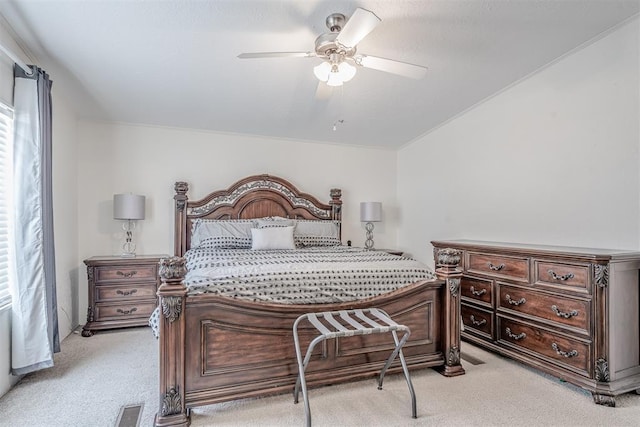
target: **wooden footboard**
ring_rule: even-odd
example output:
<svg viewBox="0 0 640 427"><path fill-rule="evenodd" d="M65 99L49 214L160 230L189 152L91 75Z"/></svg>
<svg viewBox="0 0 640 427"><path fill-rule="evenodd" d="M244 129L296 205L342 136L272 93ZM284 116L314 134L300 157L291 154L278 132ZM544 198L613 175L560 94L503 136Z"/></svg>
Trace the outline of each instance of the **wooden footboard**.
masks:
<svg viewBox="0 0 640 427"><path fill-rule="evenodd" d="M447 377L464 374L459 357L459 273L451 259L443 256L437 272L440 280L419 282L385 295L352 303L313 305L286 305L257 303L206 294L187 296L181 278L185 271L183 258L175 257L162 260L160 270L162 284L158 292L162 309L160 320L160 408L155 421L155 426L189 425L188 408L242 398L292 392L296 380L297 370L291 326L299 315L308 312L373 307L383 308L397 321L410 327L412 334L403 351L410 369L436 367ZM308 386L313 387L377 376L394 345L385 334L372 335L329 340L315 350L306 375ZM309 324L299 328L302 347L306 346L316 333ZM393 364L390 372L401 372L400 364Z"/></svg>

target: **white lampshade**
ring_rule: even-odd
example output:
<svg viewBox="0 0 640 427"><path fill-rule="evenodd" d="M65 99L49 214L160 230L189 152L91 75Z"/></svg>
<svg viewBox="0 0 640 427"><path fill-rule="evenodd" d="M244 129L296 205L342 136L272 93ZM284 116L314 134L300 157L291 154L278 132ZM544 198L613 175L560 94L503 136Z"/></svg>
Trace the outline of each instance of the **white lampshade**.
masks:
<svg viewBox="0 0 640 427"><path fill-rule="evenodd" d="M360 220L363 222L378 222L382 220L382 202L361 202L360 207Z"/></svg>
<svg viewBox="0 0 640 427"><path fill-rule="evenodd" d="M114 219L129 220L141 220L145 218L145 196L130 194L115 194L113 197L113 215Z"/></svg>

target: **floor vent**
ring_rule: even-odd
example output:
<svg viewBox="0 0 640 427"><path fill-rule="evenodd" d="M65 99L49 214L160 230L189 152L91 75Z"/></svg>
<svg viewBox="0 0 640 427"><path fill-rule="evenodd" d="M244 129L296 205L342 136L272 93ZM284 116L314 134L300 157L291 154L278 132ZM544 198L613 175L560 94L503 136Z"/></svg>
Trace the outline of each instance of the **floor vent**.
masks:
<svg viewBox="0 0 640 427"><path fill-rule="evenodd" d="M143 404L139 404L135 405L126 405L121 407L119 415L115 425L115 427L139 427L140 418L142 411Z"/></svg>
<svg viewBox="0 0 640 427"><path fill-rule="evenodd" d="M485 362L475 357L462 352L460 357L466 361L474 365L484 364Z"/></svg>

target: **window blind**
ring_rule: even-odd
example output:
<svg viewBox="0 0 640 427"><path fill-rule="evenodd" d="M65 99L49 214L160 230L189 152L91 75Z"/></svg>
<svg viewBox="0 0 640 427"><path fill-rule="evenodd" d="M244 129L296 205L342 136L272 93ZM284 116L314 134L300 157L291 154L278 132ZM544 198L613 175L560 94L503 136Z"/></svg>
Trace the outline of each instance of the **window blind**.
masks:
<svg viewBox="0 0 640 427"><path fill-rule="evenodd" d="M11 204L12 186L13 132L13 113L12 109L0 103L0 308L10 303L11 299L9 287L10 249L9 240L12 234L11 230Z"/></svg>

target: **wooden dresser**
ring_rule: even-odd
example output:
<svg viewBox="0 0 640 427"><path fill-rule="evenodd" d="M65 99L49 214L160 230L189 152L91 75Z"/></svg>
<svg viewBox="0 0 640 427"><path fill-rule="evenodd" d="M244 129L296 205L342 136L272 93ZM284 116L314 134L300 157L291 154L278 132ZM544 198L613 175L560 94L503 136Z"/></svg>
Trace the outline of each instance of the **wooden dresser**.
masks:
<svg viewBox="0 0 640 427"><path fill-rule="evenodd" d="M82 336L90 337L98 330L147 325L149 317L157 305L156 291L159 285L158 266L159 260L165 255L140 256L125 258L117 256L101 256L89 258L83 262L87 265L88 283L88 301L87 322L83 328Z"/></svg>
<svg viewBox="0 0 640 427"><path fill-rule="evenodd" d="M627 392L640 389L640 252L471 241L466 240L432 241L435 251L444 248L452 248L461 251L461 266L464 273L459 286L463 326L462 338L476 345L512 358L591 391L595 403L615 407L615 396Z"/></svg>

